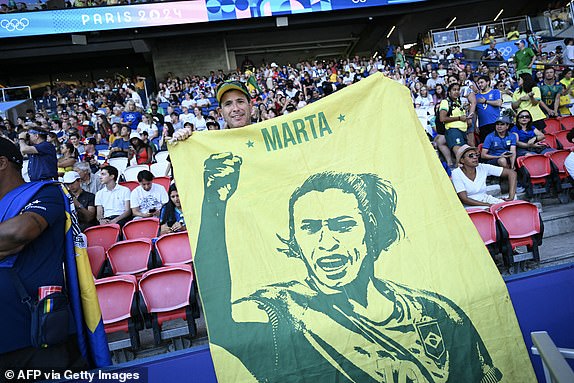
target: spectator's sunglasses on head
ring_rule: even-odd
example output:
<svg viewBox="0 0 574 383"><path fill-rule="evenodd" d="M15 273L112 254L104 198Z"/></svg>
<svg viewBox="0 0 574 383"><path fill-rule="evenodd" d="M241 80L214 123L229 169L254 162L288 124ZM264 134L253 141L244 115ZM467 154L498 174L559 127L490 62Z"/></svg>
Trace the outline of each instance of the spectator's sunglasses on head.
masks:
<svg viewBox="0 0 574 383"><path fill-rule="evenodd" d="M527 114L521 114L516 118L520 119L525 118L530 119L530 116Z"/></svg>

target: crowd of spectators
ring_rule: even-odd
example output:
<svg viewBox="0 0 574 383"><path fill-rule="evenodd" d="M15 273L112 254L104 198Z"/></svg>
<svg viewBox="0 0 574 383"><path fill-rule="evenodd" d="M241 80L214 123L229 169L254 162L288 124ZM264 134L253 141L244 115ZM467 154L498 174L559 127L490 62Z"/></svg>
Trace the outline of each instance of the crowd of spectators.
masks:
<svg viewBox="0 0 574 383"><path fill-rule="evenodd" d="M444 162L447 172L461 166L455 159L460 148L467 144L472 147L482 144L481 161L514 171L518 156L552 150L544 144L544 119L549 116L569 115L574 91L568 52L574 41L566 40L566 49L545 52L537 40L536 46L527 39L517 39L515 43L519 49L511 61L505 61L496 50L496 41L491 41L480 62L467 61L461 49L446 50L438 60L405 54L401 48L390 46L384 55L322 61L303 61L293 65L279 65L274 62L255 65L246 57L241 67L230 73L212 71L208 76L190 75L179 77L170 73L156 87L157 91L148 96L145 91L145 78L105 78L93 83L57 83L46 88L43 96L36 101L37 110L29 110L15 121L5 120L1 123L1 135L19 143L23 155L28 155L28 175L31 180L57 179L73 173L84 192L93 194L96 217L88 216L87 224L114 222L124 223L133 217L158 216L169 199L164 195L157 198L157 206L142 210L120 186L121 173L109 166L108 159L124 157L127 165L152 164L157 152L166 150L168 141L177 130L188 126L197 131L222 129L226 127L214 94L215 87L224 80L240 80L248 86L253 104L251 120L255 123L293 112L378 71L411 90L412 101L420 121ZM116 193L125 204L106 211L103 202L112 198L105 191ZM149 171L140 182L144 189L151 184ZM84 195L83 200L89 202L93 200ZM96 197L102 189L102 198Z"/></svg>

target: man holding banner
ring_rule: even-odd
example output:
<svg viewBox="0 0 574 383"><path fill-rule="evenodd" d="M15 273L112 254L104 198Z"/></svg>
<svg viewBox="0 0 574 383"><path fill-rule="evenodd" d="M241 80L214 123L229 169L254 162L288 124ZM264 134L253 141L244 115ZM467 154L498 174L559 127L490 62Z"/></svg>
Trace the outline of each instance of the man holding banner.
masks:
<svg viewBox="0 0 574 383"><path fill-rule="evenodd" d="M188 226L198 280L218 382L394 382L469 382L532 381L533 375L509 298L495 266L457 197L414 113L408 90L383 76L375 74L299 111L240 129L198 134L170 149L185 216L202 217Z"/></svg>

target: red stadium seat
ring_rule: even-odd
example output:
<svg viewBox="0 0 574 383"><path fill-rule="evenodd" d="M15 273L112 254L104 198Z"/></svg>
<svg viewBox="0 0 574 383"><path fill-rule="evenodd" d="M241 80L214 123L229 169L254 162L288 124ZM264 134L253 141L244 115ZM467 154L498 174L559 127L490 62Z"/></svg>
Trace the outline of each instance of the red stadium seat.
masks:
<svg viewBox="0 0 574 383"><path fill-rule="evenodd" d="M106 252L113 244L114 244L118 241L118 237L120 232L120 226L117 224L107 224L103 225L95 226L85 229L84 233L87 238L88 246L102 246Z"/></svg>
<svg viewBox="0 0 574 383"><path fill-rule="evenodd" d="M101 275L103 266L106 259L105 249L101 246L91 246L87 248L88 256L93 276L97 278Z"/></svg>
<svg viewBox="0 0 574 383"><path fill-rule="evenodd" d="M131 275L123 275L99 279L95 281L96 289L101 310L104 327L106 334L122 331L129 333L131 346L134 349L140 348L140 343L138 329L143 328L142 322L138 319L139 313L135 297L136 297L137 282L135 277Z"/></svg>
<svg viewBox="0 0 574 383"><path fill-rule="evenodd" d="M139 182L135 181L126 181L122 182L119 182L120 185L123 186L127 187L132 191L137 187L139 186Z"/></svg>
<svg viewBox="0 0 574 383"><path fill-rule="evenodd" d="M158 184L164 187L167 193L168 192L169 194L169 188L171 183L171 179L168 177L164 176L162 177L156 177L153 179L153 183Z"/></svg>
<svg viewBox="0 0 574 383"><path fill-rule="evenodd" d="M539 185L546 186L548 182L548 177L551 175L552 171L549 158L541 154L534 155L517 157L517 164L522 173L525 186L530 186L532 193L529 193L529 189L527 187L527 195L538 194L544 193L546 189L535 188L534 185Z"/></svg>
<svg viewBox="0 0 574 383"><path fill-rule="evenodd" d="M108 259L114 275L137 274L146 271L151 261L150 255L152 246L151 240L147 238L143 238L139 239L129 240L119 242L113 245L107 252Z"/></svg>
<svg viewBox="0 0 574 383"><path fill-rule="evenodd" d="M565 130L570 130L574 128L574 116L566 116L560 118L560 121Z"/></svg>
<svg viewBox="0 0 574 383"><path fill-rule="evenodd" d="M545 139L542 141L541 142L545 143L550 147L554 149L557 149L557 142L556 138L554 134L545 134Z"/></svg>
<svg viewBox="0 0 574 383"><path fill-rule="evenodd" d="M550 152L543 154L547 157L555 164L558 170L560 179L562 180L568 177L569 175L564 165L565 159L571 152L567 150L557 150L559 151Z"/></svg>
<svg viewBox="0 0 574 383"><path fill-rule="evenodd" d="M514 264L516 272L518 267L518 263L532 258L537 262L540 260L538 247L542 244L542 240L544 228L539 212L535 205L525 201L516 200L502 203L491 206L490 210L494 215L498 221L501 235L501 246L506 266L510 267ZM528 253L522 254L514 254L514 250L520 246L526 246Z"/></svg>
<svg viewBox="0 0 574 383"><path fill-rule="evenodd" d="M468 212L470 218L480 234L483 241L487 246L495 243L498 241L497 235L496 224L496 219L494 215L489 211L482 209L470 209L466 212Z"/></svg>
<svg viewBox="0 0 574 383"><path fill-rule="evenodd" d="M192 254L187 231L182 232L165 234L159 237L155 244L159 256L163 266L167 266L179 264L192 263Z"/></svg>
<svg viewBox="0 0 574 383"><path fill-rule="evenodd" d="M552 134L558 132L562 130L562 126L560 120L553 118L548 118L544 120L546 126L544 130L544 133L550 133Z"/></svg>
<svg viewBox="0 0 574 383"><path fill-rule="evenodd" d="M152 239L157 237L158 235L160 224L159 219L155 217L145 218L137 219L130 221L123 226L122 230L124 239L129 240L133 239L146 238Z"/></svg>
<svg viewBox="0 0 574 383"><path fill-rule="evenodd" d="M153 330L155 342L158 346L162 339L162 326L164 322L182 318L187 321L187 331L192 338L196 335L196 329L195 318L199 317L199 310L197 302L193 280L193 273L190 265L177 265L158 268L149 271L143 274L139 282L139 287L141 295L141 307L142 311L147 318L146 323L150 324Z"/></svg>
<svg viewBox="0 0 574 383"><path fill-rule="evenodd" d="M570 142L569 143L566 136L570 132L566 131L562 131L557 133L556 132L555 136L557 140L560 144L562 148L566 150L570 150L574 149L574 143Z"/></svg>

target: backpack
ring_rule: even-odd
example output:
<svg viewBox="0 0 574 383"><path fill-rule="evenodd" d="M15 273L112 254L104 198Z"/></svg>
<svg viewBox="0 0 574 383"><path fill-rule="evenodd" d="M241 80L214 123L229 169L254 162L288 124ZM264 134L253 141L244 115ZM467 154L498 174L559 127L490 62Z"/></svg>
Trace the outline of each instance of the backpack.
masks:
<svg viewBox="0 0 574 383"><path fill-rule="evenodd" d="M446 132L446 128L444 122L440 121L440 102L435 108L435 131L440 135L444 135ZM447 116L451 116L452 114L453 108L453 104L449 98L447 98L447 103L448 101L449 108L447 112Z"/></svg>

